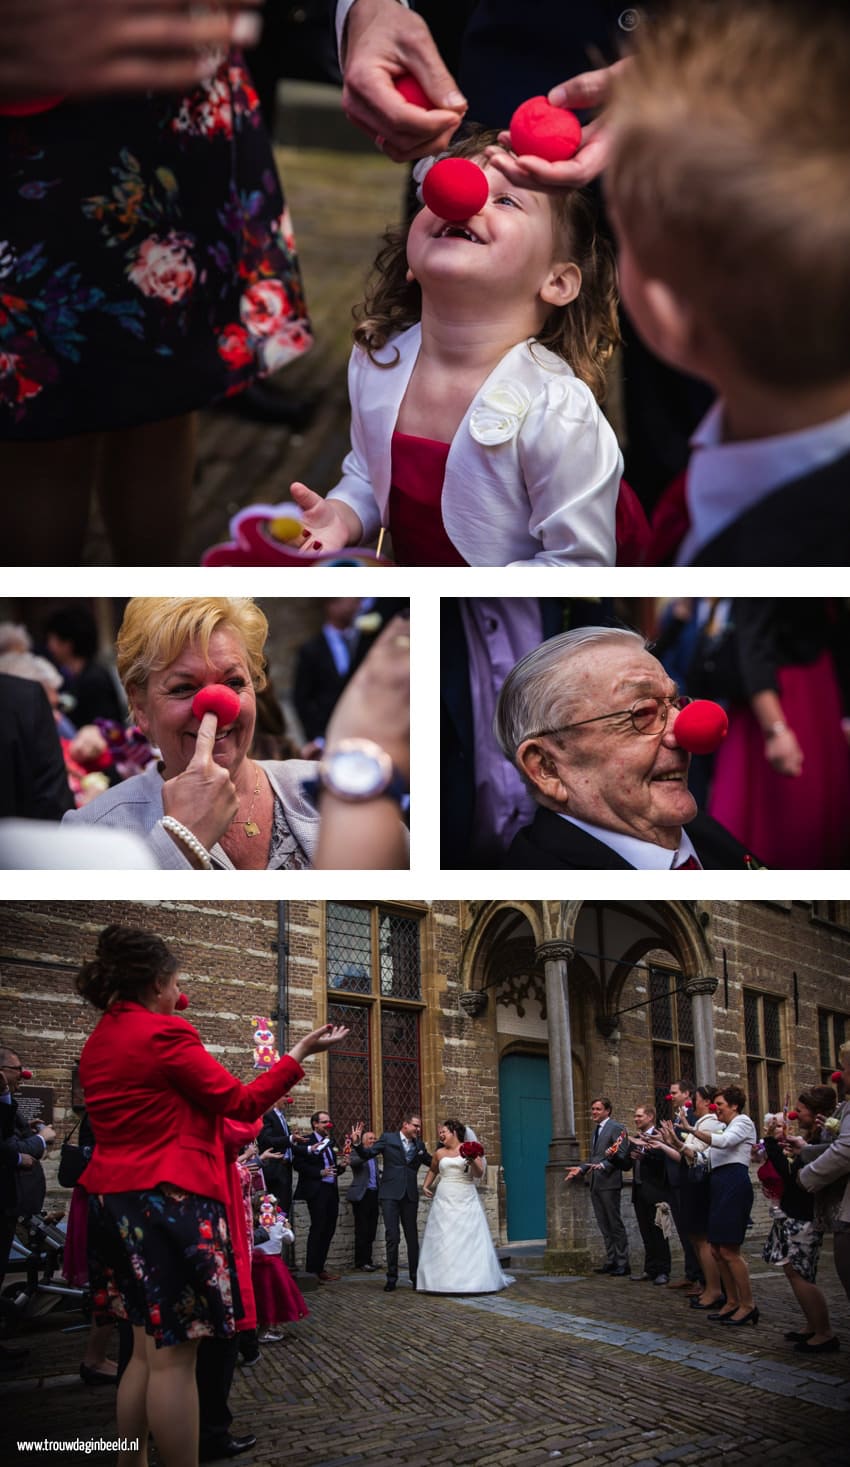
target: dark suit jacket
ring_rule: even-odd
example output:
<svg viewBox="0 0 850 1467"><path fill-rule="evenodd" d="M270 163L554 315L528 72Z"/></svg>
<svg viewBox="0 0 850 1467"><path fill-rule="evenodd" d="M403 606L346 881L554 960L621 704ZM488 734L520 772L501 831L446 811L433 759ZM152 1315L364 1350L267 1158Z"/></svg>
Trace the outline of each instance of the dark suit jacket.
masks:
<svg viewBox="0 0 850 1467"><path fill-rule="evenodd" d="M73 807L58 734L45 692L38 683L0 673L0 816L59 821L65 812Z"/></svg>
<svg viewBox="0 0 850 1467"><path fill-rule="evenodd" d="M354 1149L363 1160L379 1155L383 1157L383 1170L379 1195L381 1199L404 1200L416 1200L418 1196L417 1171L421 1165L431 1166L431 1157L421 1140L416 1141L411 1156L407 1158L399 1131L383 1133L371 1148L365 1148L358 1144Z"/></svg>
<svg viewBox="0 0 850 1467"><path fill-rule="evenodd" d="M284 1152L293 1148L287 1121L281 1119L273 1108L263 1116L263 1122L257 1141L259 1154L268 1149ZM275 1192L278 1186L287 1191L292 1172L292 1161L283 1161L267 1160L262 1164L263 1174L270 1189Z"/></svg>
<svg viewBox="0 0 850 1467"><path fill-rule="evenodd" d="M41 1160L45 1153L45 1147L28 1122L24 1121L13 1097L11 1105L3 1104L2 1124L4 1137L9 1136L6 1160L13 1166L11 1188L7 1184L3 1190L3 1211L8 1215L23 1217L40 1212L44 1204L46 1189L46 1182ZM34 1158L32 1168L18 1167L17 1158L22 1153Z"/></svg>
<svg viewBox="0 0 850 1467"><path fill-rule="evenodd" d="M312 1152L308 1149L320 1139L316 1133L312 1133L308 1143L293 1142L293 1163L298 1175L298 1183L294 1194L296 1199L309 1201L314 1197L321 1186L330 1185L321 1178L325 1163L322 1152ZM337 1149L330 1143L334 1155L336 1172L333 1185L337 1186L336 1177L344 1170L346 1163L339 1163Z"/></svg>
<svg viewBox="0 0 850 1467"><path fill-rule="evenodd" d="M603 1122L598 1137L591 1144L590 1161L581 1165L592 1191L620 1190L622 1186L622 1172L628 1164L628 1149L626 1128L611 1116ZM619 1149L614 1156L606 1155L608 1149L620 1137ZM603 1166L603 1171L589 1171L590 1164L601 1162Z"/></svg>
<svg viewBox="0 0 850 1467"><path fill-rule="evenodd" d="M849 565L850 561L850 452L839 459L776 490L743 514L697 553L691 564L715 566L770 566Z"/></svg>
<svg viewBox="0 0 850 1467"><path fill-rule="evenodd" d="M661 1152L646 1151L636 1159L629 1155L624 1165L624 1169L631 1169L633 1174L633 1189L639 1192L646 1203L653 1204L663 1201L670 1202L671 1188L668 1180L665 1153Z"/></svg>
<svg viewBox="0 0 850 1467"><path fill-rule="evenodd" d="M367 1190L369 1181L369 1157L361 1157L353 1148L349 1161L352 1172L352 1179L347 1194L348 1201L354 1203L362 1200ZM381 1175L380 1168L376 1160L376 1179L380 1187Z"/></svg>
<svg viewBox="0 0 850 1467"><path fill-rule="evenodd" d="M309 740L323 736L332 711L351 674L354 664L354 650L348 673L342 676L338 673L329 645L322 631L299 647L297 658L293 694L296 710L303 727L305 738Z"/></svg>
<svg viewBox="0 0 850 1467"><path fill-rule="evenodd" d="M539 807L531 825L520 830L514 839L505 860L506 869L540 870L545 869L634 869L616 853L602 842L544 807ZM746 850L725 829L707 815L700 813L686 827L702 865L707 869L747 869Z"/></svg>

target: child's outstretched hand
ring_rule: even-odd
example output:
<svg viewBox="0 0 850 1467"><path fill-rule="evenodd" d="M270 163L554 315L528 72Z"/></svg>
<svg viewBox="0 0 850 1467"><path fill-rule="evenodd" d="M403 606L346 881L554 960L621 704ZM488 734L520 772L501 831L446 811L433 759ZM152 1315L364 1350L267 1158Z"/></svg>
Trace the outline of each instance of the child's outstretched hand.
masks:
<svg viewBox="0 0 850 1467"><path fill-rule="evenodd" d="M302 483L295 481L290 486L291 497L302 511L303 530L301 538L294 547L299 550L320 551L332 551L343 547L352 542L351 527L340 506L333 501L326 500Z"/></svg>

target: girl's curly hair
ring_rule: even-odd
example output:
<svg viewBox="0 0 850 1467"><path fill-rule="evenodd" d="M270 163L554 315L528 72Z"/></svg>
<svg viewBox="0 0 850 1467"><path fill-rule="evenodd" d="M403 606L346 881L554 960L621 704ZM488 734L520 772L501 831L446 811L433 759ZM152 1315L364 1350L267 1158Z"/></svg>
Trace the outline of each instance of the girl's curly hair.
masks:
<svg viewBox="0 0 850 1467"><path fill-rule="evenodd" d="M553 226L553 259L562 255L574 262L581 271L582 283L577 297L569 304L551 309L536 339L569 364L578 378L587 384L598 401L604 401L607 386L606 367L620 338L617 316L616 262L609 242L598 230L595 204L587 193L572 188L549 192ZM387 230L367 284L365 301L354 309L354 342L366 351L377 366L392 366L397 361L375 356L390 339L422 319L420 283L406 280L409 221ZM442 156L478 159L487 145L496 142L498 133L479 129L454 145Z"/></svg>

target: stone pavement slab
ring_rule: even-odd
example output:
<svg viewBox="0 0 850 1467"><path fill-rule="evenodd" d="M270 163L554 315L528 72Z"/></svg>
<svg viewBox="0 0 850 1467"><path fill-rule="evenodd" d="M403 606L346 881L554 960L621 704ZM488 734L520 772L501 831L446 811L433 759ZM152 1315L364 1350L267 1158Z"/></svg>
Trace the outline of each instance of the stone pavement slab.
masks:
<svg viewBox="0 0 850 1467"><path fill-rule="evenodd" d="M401 1467L524 1467L552 1461L589 1467L657 1467L663 1463L806 1463L808 1467L835 1467L846 1459L850 1430L850 1323L829 1255L822 1261L821 1276L845 1353L805 1361L782 1340L783 1330L800 1326L790 1289L755 1285L763 1315L759 1328L730 1333L689 1310L679 1296L663 1289L642 1292L605 1277L566 1281L517 1272L517 1283L504 1294L463 1299L417 1294L402 1288L387 1297L381 1277L350 1276L309 1296L310 1318L286 1328L286 1342L265 1346L257 1368L238 1372L231 1398L237 1432L254 1430L259 1447L242 1459L248 1467L274 1467L293 1459L314 1467L391 1464ZM2 1467L49 1459L16 1450L16 1439L95 1439L114 1435L114 1393L84 1388L76 1373L83 1335L60 1332L69 1316L47 1316L14 1337L32 1351L23 1369L0 1380L0 1422L10 1445L0 1448ZM50 1467L83 1462L84 1454L53 1453ZM91 1463L112 1464L112 1453L84 1457Z"/></svg>

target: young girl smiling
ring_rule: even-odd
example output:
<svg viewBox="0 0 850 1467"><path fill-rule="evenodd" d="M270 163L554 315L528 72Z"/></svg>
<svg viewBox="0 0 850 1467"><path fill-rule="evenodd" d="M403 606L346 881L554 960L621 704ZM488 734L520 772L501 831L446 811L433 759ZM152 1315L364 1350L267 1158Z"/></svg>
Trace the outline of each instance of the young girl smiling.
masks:
<svg viewBox="0 0 850 1467"><path fill-rule="evenodd" d="M481 134L450 149L450 154L482 161L490 193L479 212L458 223L447 223L424 205L406 228L388 233L357 327L349 371L352 447L343 464L342 479L325 500L297 482L291 492L303 513L304 531L299 549L328 550L375 539L382 527L391 532L395 561L401 565L614 564L615 522L622 463L615 435L597 405L605 393L605 366L617 342L615 268L607 244L597 235L592 207L582 193L514 188L483 156L491 135Z"/></svg>

